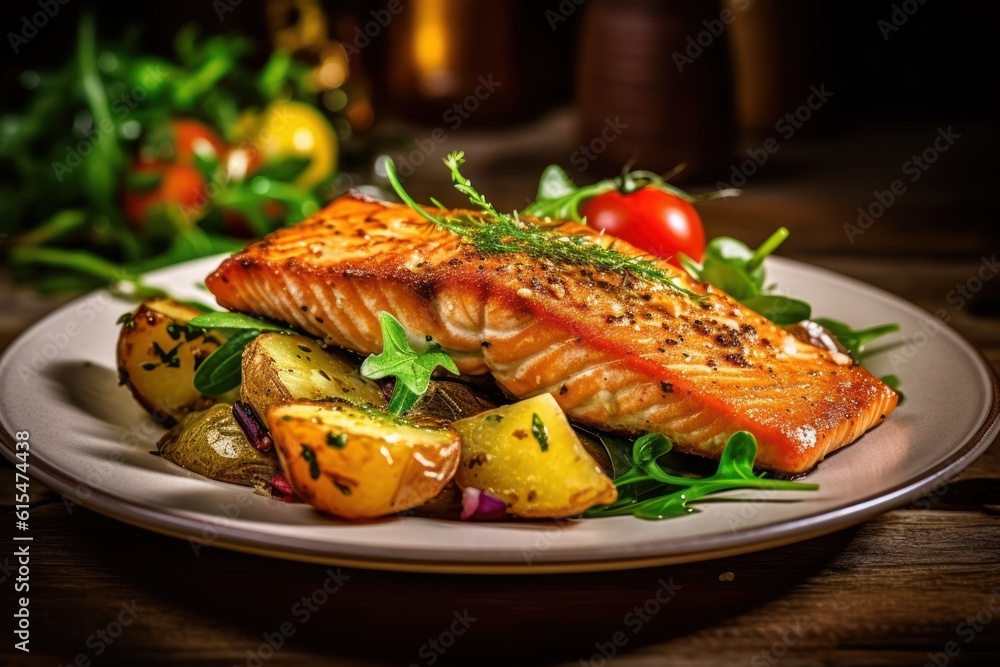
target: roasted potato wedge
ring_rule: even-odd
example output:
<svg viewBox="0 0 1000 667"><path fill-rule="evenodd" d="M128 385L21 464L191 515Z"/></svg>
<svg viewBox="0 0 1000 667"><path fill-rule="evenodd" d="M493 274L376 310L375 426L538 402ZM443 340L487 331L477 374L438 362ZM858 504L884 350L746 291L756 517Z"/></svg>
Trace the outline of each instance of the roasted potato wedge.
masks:
<svg viewBox="0 0 1000 667"><path fill-rule="evenodd" d="M188 320L202 313L195 308L166 298L156 298L145 301L133 314L123 316L117 347L118 380L129 387L136 400L165 426L171 426L191 412L203 409L211 405L215 400L202 395L192 384L196 366L224 342L224 338L216 333L187 326Z"/></svg>
<svg viewBox="0 0 1000 667"><path fill-rule="evenodd" d="M219 481L248 486L259 486L265 483L278 472L278 461L274 451L262 452L249 443L233 417L231 405L218 403L205 410L189 414L163 436L156 446L163 457L188 470Z"/></svg>
<svg viewBox="0 0 1000 667"><path fill-rule="evenodd" d="M504 501L510 514L526 518L556 518L576 515L596 505L614 502L618 498L613 482L588 453L569 424L562 410L551 395L545 394L454 422L453 426L462 437L462 460L456 475L456 482L461 488L474 487L488 492Z"/></svg>
<svg viewBox="0 0 1000 667"><path fill-rule="evenodd" d="M378 384L361 376L358 371L358 364L343 354L330 349L323 349L318 342L305 336L274 333L264 333L256 338L244 351L242 363L242 400L250 405L263 421L270 406L297 400L343 400L353 404L383 408L387 402Z"/></svg>
<svg viewBox="0 0 1000 667"><path fill-rule="evenodd" d="M409 417L418 419L425 416L441 419L451 422L477 414L494 408L498 405L482 395L474 389L462 383L451 381L431 380L428 389L416 402L407 413Z"/></svg>
<svg viewBox="0 0 1000 667"><path fill-rule="evenodd" d="M458 434L442 421L435 427L418 427L380 411L362 408L343 402L297 401L286 404L272 405L267 411L266 420L287 478L298 495L317 508L347 519L373 518L413 508L438 495L454 475L460 458L461 448Z"/></svg>

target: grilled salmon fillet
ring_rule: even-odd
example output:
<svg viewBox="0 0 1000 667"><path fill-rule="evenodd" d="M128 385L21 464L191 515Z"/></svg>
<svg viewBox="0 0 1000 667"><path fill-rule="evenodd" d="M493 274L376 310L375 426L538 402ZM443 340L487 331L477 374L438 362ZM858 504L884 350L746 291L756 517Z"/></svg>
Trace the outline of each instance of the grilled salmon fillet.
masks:
<svg viewBox="0 0 1000 667"><path fill-rule="evenodd" d="M550 392L570 417L590 426L634 436L654 431L672 438L679 450L718 459L730 435L743 429L754 434L759 444L757 466L788 474L805 472L831 452L855 440L893 411L898 399L892 389L844 355L806 344L710 285L698 283L665 262L654 260L656 266L675 275L675 283L702 297L695 298L661 283L646 282L630 275L518 254L485 255L459 236L436 225L408 207L381 202L352 191L306 221L275 232L225 260L206 282L222 307L281 321L360 354L379 353L382 346L378 314L387 310L404 325L416 350L431 336L452 357L464 374L491 374L510 395L523 398ZM551 223L555 235L565 237L580 235L629 255L644 255L639 249L575 223Z"/></svg>

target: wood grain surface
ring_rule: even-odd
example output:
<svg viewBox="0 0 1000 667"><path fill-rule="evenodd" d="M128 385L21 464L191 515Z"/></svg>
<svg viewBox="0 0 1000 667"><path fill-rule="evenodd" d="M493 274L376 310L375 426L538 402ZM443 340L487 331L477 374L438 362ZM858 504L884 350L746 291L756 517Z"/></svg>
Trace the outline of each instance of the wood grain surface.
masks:
<svg viewBox="0 0 1000 667"><path fill-rule="evenodd" d="M127 526L77 506L69 510L58 496L36 488L32 517L31 596L32 653L17 654L5 624L0 660L19 665L421 665L552 664L636 667L647 665L895 665L1000 664L1000 451L995 445L944 491L852 529L779 549L702 563L601 574L510 577L397 574L292 563L207 548L197 553L188 543ZM1000 369L1000 279L989 280L959 309L947 301L949 291L967 282L1000 247L991 192L983 186L1000 145L1000 132L985 125L954 125L961 138L853 243L843 229L901 174L903 162L928 146L939 126L919 124L911 126L872 125L831 136L790 141L748 180L742 199L706 204L702 210L711 235L732 234L753 243L781 224L790 227L793 236L781 253L860 278L932 310L950 308L952 323ZM436 157L457 145L470 155L469 176L502 207L520 207L545 163L568 160L574 145L569 119L559 114L498 140L488 133L452 135ZM5 286L0 338L3 343L55 304ZM419 196L447 193L446 173L429 165L411 179L410 186ZM15 565L10 546L0 551L4 624L9 623ZM11 545L13 472L6 463L1 470L4 509L0 542Z"/></svg>

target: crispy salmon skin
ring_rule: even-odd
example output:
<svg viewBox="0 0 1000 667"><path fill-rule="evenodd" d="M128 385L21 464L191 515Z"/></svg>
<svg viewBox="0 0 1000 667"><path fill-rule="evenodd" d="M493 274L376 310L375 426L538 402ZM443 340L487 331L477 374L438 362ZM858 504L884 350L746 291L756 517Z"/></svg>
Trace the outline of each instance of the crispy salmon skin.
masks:
<svg viewBox="0 0 1000 667"><path fill-rule="evenodd" d="M710 285L696 283L681 271L658 259L655 265L696 296L625 274L513 253L489 255L407 207L379 201L351 192L304 222L278 231L225 260L206 282L222 307L278 320L360 354L381 352L380 313L387 310L404 325L415 348L420 349L429 337L441 345L465 374L491 373L508 394L522 398L550 392L571 418L595 427L630 435L659 432L674 440L679 450L718 459L729 436L740 430L751 431L759 441L758 466L785 474L805 473L832 451L848 444L885 419L898 402L893 390L845 356L806 344ZM583 235L628 255L642 255L641 250L575 223L551 223L556 238Z"/></svg>

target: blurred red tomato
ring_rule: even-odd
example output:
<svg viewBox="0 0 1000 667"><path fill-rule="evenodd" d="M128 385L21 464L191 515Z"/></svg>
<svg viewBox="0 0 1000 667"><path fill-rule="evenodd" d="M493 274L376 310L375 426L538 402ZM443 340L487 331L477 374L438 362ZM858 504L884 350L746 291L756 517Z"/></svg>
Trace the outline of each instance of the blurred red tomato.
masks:
<svg viewBox="0 0 1000 667"><path fill-rule="evenodd" d="M156 182L144 188L134 186L123 191L122 208L127 220L134 229L141 232L145 227L147 216L152 208L161 204L174 203L180 206L182 210L199 209L204 203L204 193L206 184L201 172L196 168L189 165L164 163L148 163L135 162L132 167L132 172L139 177L132 180L140 180L143 174ZM190 222L194 223L195 217Z"/></svg>
<svg viewBox="0 0 1000 667"><path fill-rule="evenodd" d="M228 151L228 147L216 131L203 122L197 120L180 118L171 120L170 125L173 136L176 163L184 165L195 165L195 153L208 159L213 159L220 163L224 162Z"/></svg>

